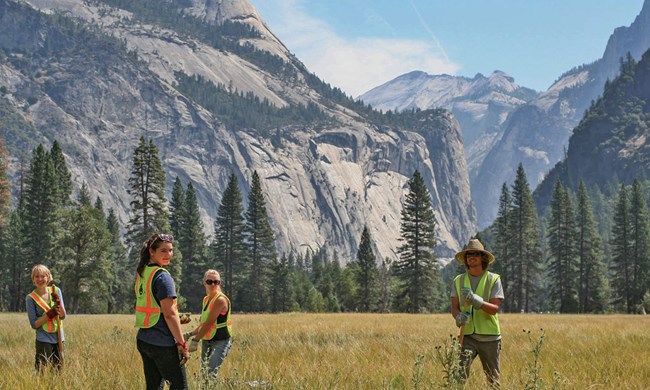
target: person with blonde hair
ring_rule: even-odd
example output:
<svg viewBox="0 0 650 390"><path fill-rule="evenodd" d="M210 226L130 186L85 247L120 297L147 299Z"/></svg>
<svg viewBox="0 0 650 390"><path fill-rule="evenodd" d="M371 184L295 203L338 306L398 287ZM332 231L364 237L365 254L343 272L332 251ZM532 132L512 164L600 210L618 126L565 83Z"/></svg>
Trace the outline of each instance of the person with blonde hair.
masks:
<svg viewBox="0 0 650 390"><path fill-rule="evenodd" d="M218 375L218 371L229 351L232 344L231 338L232 334L232 325L230 317L231 313L231 304L229 298L222 292L221 285L221 280L219 272L213 269L210 269L205 272L203 279L206 295L203 300L200 324L197 328L185 334L185 338L190 339L189 351L192 352L198 350L198 341L202 339L202 368L215 377Z"/></svg>
<svg viewBox="0 0 650 390"><path fill-rule="evenodd" d="M32 269L31 278L35 288L31 293L26 296L26 309L31 327L36 330L35 355L35 369L40 373L50 363L57 369L61 369L63 351L58 347L64 342L64 335L62 327L62 321L66 315L62 292L57 286L53 288L49 286L53 278L51 272L45 265L37 264Z"/></svg>

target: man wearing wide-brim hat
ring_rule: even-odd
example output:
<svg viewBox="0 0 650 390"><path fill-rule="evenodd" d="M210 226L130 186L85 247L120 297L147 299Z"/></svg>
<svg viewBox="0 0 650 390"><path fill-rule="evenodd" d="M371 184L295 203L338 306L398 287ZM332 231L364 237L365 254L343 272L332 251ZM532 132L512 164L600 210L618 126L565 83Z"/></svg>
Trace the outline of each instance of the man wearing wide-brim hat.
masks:
<svg viewBox="0 0 650 390"><path fill-rule="evenodd" d="M490 386L494 388L499 388L501 337L498 316L500 304L504 296L503 288L498 274L487 271L488 266L494 261L494 256L486 250L478 239L471 239L464 249L455 255L455 259L465 267L468 271L455 277L451 287L451 312L456 321L456 325L461 328L462 344L461 364L464 368L465 380L469 375L470 367L474 359L479 356Z"/></svg>

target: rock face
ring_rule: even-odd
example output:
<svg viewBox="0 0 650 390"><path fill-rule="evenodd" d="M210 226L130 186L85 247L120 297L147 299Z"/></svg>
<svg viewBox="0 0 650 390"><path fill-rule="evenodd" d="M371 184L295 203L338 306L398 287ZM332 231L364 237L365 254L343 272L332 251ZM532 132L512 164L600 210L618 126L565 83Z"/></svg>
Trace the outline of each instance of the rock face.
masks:
<svg viewBox="0 0 650 390"><path fill-rule="evenodd" d="M480 229L489 226L496 216L500 191L503 184L513 182L518 164L522 163L532 188L538 185L550 169L564 157L570 135L591 102L601 94L606 80L614 78L618 73L620 61L629 51L636 60L650 47L650 3L646 1L640 13L630 27L618 27L610 37L602 58L590 64L577 67L560 76L546 91L536 95L520 94L517 100L498 100L493 104L501 110L490 107L477 110L479 121L464 119L471 116L471 109L460 110L458 106L450 107L456 101L470 101L472 106L477 106L471 94L455 85L468 85L480 80L477 75L472 81L446 76L428 76L422 80L453 80L452 87L426 89L405 88L403 83L393 83L414 73L403 75L385 85L393 84L395 91L380 87L362 95L363 100L383 109L419 107L423 109L436 104L450 109L458 118L464 135L473 192L482 194L474 198ZM477 102L492 102L493 94L486 94ZM499 93L506 94L517 89L501 88ZM503 79L496 71L490 78ZM467 129L481 129L477 135Z"/></svg>
<svg viewBox="0 0 650 390"><path fill-rule="evenodd" d="M230 20L248 24L260 32L258 37L237 40L269 52L293 69L295 77L281 77L228 50L218 49L163 26L143 23L127 11L107 7L103 2L77 0L0 0L0 86L0 111L14 122L24 124L18 132L0 124L0 130L12 154L11 169L15 179L20 152L26 154L39 143L50 144L55 138L61 144L77 188L86 181L93 196L101 196L105 206L113 208L123 224L128 219L130 196L126 193L133 151L141 135L155 140L166 172L169 192L176 177L184 183L193 182L207 233L211 233L221 196L232 171L237 175L246 199L250 174L256 169L261 179L279 252L327 247L344 263L355 257L362 229L369 226L378 258L397 258L402 203L410 177L417 168L428 183L438 224L439 247L435 250L441 257L451 257L476 230L476 214L470 197L469 182L459 125L450 114L438 111L424 112L417 129L384 126L372 123L353 110L338 105L309 86L304 67L265 26L255 9L246 1L176 0L172 3L184 7L183 12L203 18L205 23L218 25ZM235 131L224 125L223 119L205 109L201 102L187 97L176 89L178 70L253 95L278 107L313 103L332 118L329 125L289 125L276 129L279 141L252 131ZM79 36L53 26L48 15L54 13L76 18L88 29L74 31L84 36L79 46ZM112 44L96 37L104 33L116 38Z"/></svg>

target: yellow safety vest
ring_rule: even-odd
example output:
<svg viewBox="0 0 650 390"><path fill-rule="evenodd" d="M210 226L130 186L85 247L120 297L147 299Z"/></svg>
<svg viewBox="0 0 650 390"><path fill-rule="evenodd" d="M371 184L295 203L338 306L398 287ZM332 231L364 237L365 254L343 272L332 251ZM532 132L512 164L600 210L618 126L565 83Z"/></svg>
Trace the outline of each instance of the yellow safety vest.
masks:
<svg viewBox="0 0 650 390"><path fill-rule="evenodd" d="M135 288L136 300L135 312L136 316L135 328L149 328L153 326L159 321L161 313L161 309L153 294L152 285L152 281L155 274L160 270L169 273L166 269L158 266L145 266L142 276L136 274ZM177 311L176 299L174 297L173 305L173 309Z"/></svg>
<svg viewBox="0 0 650 390"><path fill-rule="evenodd" d="M491 315L480 309L476 310L470 304L467 310L462 306L460 311L471 311L469 322L465 325L464 334L493 335L500 335L500 327L498 319L498 314ZM482 291L482 296L485 302L489 302L493 286L500 277L498 274L493 273L486 271L480 280L475 293L480 294ZM465 273L455 277L455 284L459 301L461 294L460 295L461 286L471 288L469 273Z"/></svg>
<svg viewBox="0 0 650 390"><path fill-rule="evenodd" d="M32 298L38 306L42 308L46 312L50 310L54 306L51 292L48 288L48 292L50 299L50 304L46 303L41 296L37 294L35 290L31 292L28 296ZM44 323L41 327L42 330L48 333L56 333L58 329L57 321L54 321L56 317L48 318L47 323Z"/></svg>
<svg viewBox="0 0 650 390"><path fill-rule="evenodd" d="M206 323L210 312L212 309L217 299L222 296L227 299L228 305L228 309L225 322L219 323L218 321L219 315L214 323L210 325L209 331L204 335L202 339L207 340L211 340L216 333L217 329L226 327L228 332L228 336L232 336L232 325L230 317L231 311L231 304L229 299L226 295L222 293L218 293L210 302L208 306L207 304L209 297L205 296L203 300L201 318L200 323L201 327L204 323Z"/></svg>

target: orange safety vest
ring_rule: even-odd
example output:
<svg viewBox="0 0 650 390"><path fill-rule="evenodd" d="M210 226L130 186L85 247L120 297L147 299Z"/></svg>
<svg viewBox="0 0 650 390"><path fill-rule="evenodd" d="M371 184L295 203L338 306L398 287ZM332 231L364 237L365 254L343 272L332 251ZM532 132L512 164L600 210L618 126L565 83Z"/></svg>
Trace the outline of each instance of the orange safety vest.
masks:
<svg viewBox="0 0 650 390"><path fill-rule="evenodd" d="M41 296L37 294L35 290L27 295L32 298L38 306L42 308L46 312L50 310L54 305L52 305L53 302L51 293L48 289L48 291L50 298L50 303L49 305L43 300ZM57 324L58 323L53 320L57 317L49 318L46 324L43 324L41 328L48 333L56 333L58 329Z"/></svg>
<svg viewBox="0 0 650 390"><path fill-rule="evenodd" d="M230 317L231 311L231 304L229 299L224 293L219 293L210 301L209 305L206 305L209 297L205 296L203 300L201 318L200 323L201 327L207 321L209 314L213 307L217 299L222 296L227 300L228 304L228 308L226 316L226 321L221 323L217 323L219 316L218 316L214 323L210 324L209 330L203 337L204 340L211 340L214 336L217 330L226 326L229 336L232 336L232 325Z"/></svg>
<svg viewBox="0 0 650 390"><path fill-rule="evenodd" d="M158 266L146 266L143 271L143 275L136 274L135 286L136 302L135 310L136 318L135 328L149 328L153 326L159 321L161 313L161 308L153 295L152 286L152 281L154 276L158 270L169 273L166 269ZM177 311L176 299L173 300L173 309Z"/></svg>

